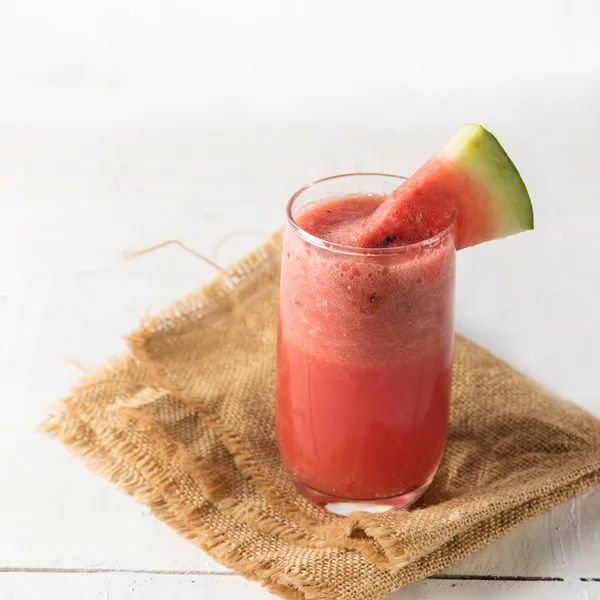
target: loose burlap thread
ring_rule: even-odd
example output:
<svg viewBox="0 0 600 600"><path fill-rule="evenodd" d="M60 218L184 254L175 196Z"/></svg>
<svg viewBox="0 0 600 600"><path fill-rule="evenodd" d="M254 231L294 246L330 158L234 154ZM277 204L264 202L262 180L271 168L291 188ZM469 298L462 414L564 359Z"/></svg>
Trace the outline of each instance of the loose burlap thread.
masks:
<svg viewBox="0 0 600 600"><path fill-rule="evenodd" d="M93 375L86 378L44 423L47 431L56 436L93 469L151 508L156 516L218 560L247 578L259 579L270 591L290 599L380 599L396 588L421 579L460 560L534 516L600 484L600 421L574 405L560 401L483 349L458 335L456 342L449 437L444 458L430 490L413 510L373 514L358 512L341 519L306 501L297 493L280 460L274 436L274 380L276 329L281 233L217 277L214 281L156 316L146 318L129 339L131 353L113 360Z"/></svg>

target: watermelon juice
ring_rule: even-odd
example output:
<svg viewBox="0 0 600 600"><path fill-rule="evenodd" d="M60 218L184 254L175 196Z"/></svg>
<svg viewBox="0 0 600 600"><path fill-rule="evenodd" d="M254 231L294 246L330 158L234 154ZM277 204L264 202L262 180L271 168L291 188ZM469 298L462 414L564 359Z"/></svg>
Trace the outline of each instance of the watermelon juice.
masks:
<svg viewBox="0 0 600 600"><path fill-rule="evenodd" d="M281 457L303 494L320 504L356 502L402 507L416 500L431 482L442 456L447 432L453 344L453 307L455 264L452 223L433 238L404 246L401 237L383 242L384 248L361 248L344 244L351 240L358 224L375 211L387 195L402 182L400 177L357 173L326 179L301 189L290 201L283 246L277 367L276 428Z"/></svg>

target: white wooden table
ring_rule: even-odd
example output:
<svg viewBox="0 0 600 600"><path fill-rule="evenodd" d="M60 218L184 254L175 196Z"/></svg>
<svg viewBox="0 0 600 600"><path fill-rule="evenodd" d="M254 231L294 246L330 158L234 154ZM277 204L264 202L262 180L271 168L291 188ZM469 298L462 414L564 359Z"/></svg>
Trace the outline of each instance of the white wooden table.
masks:
<svg viewBox="0 0 600 600"><path fill-rule="evenodd" d="M210 267L174 247L125 262L120 254L175 237L225 264L242 255L282 222L283 202L298 185L325 173L360 168L411 169L420 156L413 156L390 134L356 134L350 139L327 139L318 131L289 134L284 147L291 161L280 162L281 143L258 132L242 134L255 144L256 153L237 150L241 133L215 135L114 130L100 133L55 132L42 137L18 131L1 142L2 244L0 322L0 386L2 409L0 444L0 599L160 599L170 594L180 598L263 598L268 593L228 571L149 515L147 510L89 472L58 443L35 430L50 404L65 394L80 375L67 358L91 368L125 347L121 335L134 328L147 306L162 306L213 276ZM458 328L552 388L600 416L597 370L600 353L600 321L598 309L600 237L594 234L599 217L598 186L593 179L577 180L576 161L568 162L569 176L537 177L538 161L550 160L550 152L515 143L537 207L538 231L460 253L457 306ZM539 518L439 576L391 595L397 599L482 597L484 589L493 598L600 599L600 561L600 489ZM239 170L203 172L205 162L223 166L239 160ZM218 243L231 231L251 232ZM566 197L572 205L568 212L560 211ZM265 163L281 170L266 171Z"/></svg>
<svg viewBox="0 0 600 600"><path fill-rule="evenodd" d="M269 597L261 588L234 575L149 515L148 510L89 472L59 444L35 429L47 410L81 376L67 358L91 369L126 346L121 336L134 328L148 306L163 306L214 276L209 267L174 247L124 263L121 253L175 238L225 264L241 256L283 222L283 204L296 188L318 177L355 170L411 173L462 121L480 121L498 135L523 173L536 207L536 232L460 252L457 297L457 328L555 391L600 416L600 309L600 151L599 3L454 0L422 3L370 2L347 0L342 6L317 0L216 2L89 0L0 0L0 511L0 600L256 599ZM393 599L600 600L600 493L600 488L539 518L436 577L394 593ZM245 232L222 241L229 232Z"/></svg>

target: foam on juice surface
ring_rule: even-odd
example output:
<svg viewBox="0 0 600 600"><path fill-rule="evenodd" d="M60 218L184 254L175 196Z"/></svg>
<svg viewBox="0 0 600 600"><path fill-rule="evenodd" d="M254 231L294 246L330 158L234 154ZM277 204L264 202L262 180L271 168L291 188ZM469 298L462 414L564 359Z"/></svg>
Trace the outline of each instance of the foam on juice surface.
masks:
<svg viewBox="0 0 600 600"><path fill-rule="evenodd" d="M291 291L282 302L281 308L286 324L286 336L315 355L320 355L333 362L356 362L367 365L396 362L404 356L414 357L415 352L426 354L448 341L446 332L452 330L452 290L454 283L454 249L451 236L424 248L414 246L384 255L336 252L311 245L294 233L288 233L285 238L282 271L287 289ZM366 217L372 214L385 198L381 196L348 196L303 206L295 218L297 224L308 233L330 242L351 246L354 233ZM392 245L402 245L402 240L395 240Z"/></svg>
<svg viewBox="0 0 600 600"><path fill-rule="evenodd" d="M372 216L388 197L381 195L349 195L341 198L335 198L309 204L301 208L295 218L298 225L305 231L321 239L338 244L352 246L358 246L356 240L368 218ZM389 246L401 246L407 243L400 236L389 241L384 245Z"/></svg>

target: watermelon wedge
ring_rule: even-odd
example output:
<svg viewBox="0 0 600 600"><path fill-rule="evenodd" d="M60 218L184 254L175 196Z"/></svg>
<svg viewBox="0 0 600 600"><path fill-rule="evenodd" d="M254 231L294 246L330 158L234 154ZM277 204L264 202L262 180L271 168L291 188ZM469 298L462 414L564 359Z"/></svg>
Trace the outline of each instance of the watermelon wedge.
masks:
<svg viewBox="0 0 600 600"><path fill-rule="evenodd" d="M459 249L531 229L534 225L533 209L525 185L512 161L494 136L480 125L466 124L422 167L391 194L354 232L354 244L363 247L381 247L391 244L416 242L427 239L446 228L455 213L455 246Z"/></svg>

